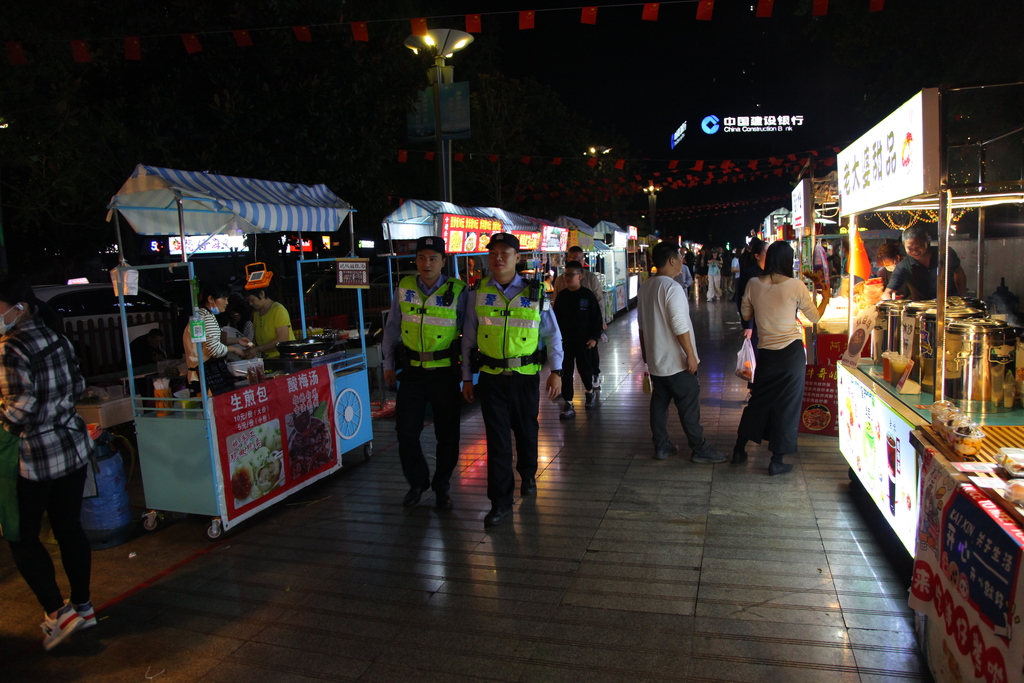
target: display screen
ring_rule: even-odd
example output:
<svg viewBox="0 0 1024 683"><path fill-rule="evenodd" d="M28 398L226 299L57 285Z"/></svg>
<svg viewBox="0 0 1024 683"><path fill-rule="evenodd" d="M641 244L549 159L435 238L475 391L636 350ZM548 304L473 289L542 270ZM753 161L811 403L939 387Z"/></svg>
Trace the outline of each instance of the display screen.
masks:
<svg viewBox="0 0 1024 683"><path fill-rule="evenodd" d="M910 554L915 554L918 519L918 477L917 454L909 438L915 426L900 415L862 383L846 368L840 365L838 381L839 403L839 429L840 449L850 466Z"/></svg>
<svg viewBox="0 0 1024 683"><path fill-rule="evenodd" d="M243 251L247 249L244 235L215 235L211 237L201 235L199 236L185 236L185 244L188 254L221 253L235 251ZM181 239L177 236L168 237L170 254L181 254Z"/></svg>

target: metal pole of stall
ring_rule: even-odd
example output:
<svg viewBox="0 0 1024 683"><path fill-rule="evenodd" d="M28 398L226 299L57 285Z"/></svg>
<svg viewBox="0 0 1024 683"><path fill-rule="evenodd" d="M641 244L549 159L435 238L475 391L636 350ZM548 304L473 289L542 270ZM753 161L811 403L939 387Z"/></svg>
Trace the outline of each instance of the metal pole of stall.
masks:
<svg viewBox="0 0 1024 683"><path fill-rule="evenodd" d="M976 261L977 265L976 288L976 296L980 299L984 299L984 265L985 261L984 244L986 228L986 210L984 206L979 208L977 240L977 250Z"/></svg>
<svg viewBox="0 0 1024 683"><path fill-rule="evenodd" d="M937 95L938 105L939 183L939 216L938 233L939 237L936 294L937 308L934 347L934 401L944 400L945 388L945 352L946 342L945 323L949 270L949 233L951 213L951 194L948 188L948 156L945 141L946 128L944 124L944 88L939 87Z"/></svg>
<svg viewBox="0 0 1024 683"><path fill-rule="evenodd" d="M182 258L182 263L186 263L188 260L185 239L184 222L183 199L180 193L176 192L175 193L179 224L179 234L181 242Z"/></svg>
<svg viewBox="0 0 1024 683"><path fill-rule="evenodd" d="M356 257L355 250L354 225L354 217L353 212L350 207L348 215L349 230L350 240L350 257Z"/></svg>

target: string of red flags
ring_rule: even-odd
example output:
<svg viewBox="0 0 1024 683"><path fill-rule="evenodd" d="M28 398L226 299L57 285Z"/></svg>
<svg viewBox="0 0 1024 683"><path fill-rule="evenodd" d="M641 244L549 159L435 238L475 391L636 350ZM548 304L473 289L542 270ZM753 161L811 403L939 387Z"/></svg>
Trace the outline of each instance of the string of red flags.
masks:
<svg viewBox="0 0 1024 683"><path fill-rule="evenodd" d="M681 189L707 185L799 176L812 169L821 175L835 169L838 146L822 148L758 159L682 160L619 159L605 161L601 167L622 172L628 164L649 169L659 168L664 170L649 170L645 173L634 173L631 177L610 175L602 177L543 184L529 184L516 188L517 192L535 192L536 198L565 196L574 197L625 195L638 193L653 185L659 189ZM561 166L565 158L530 155L518 156L459 152L453 155L454 161L459 163L485 161L494 164L502 162L515 162L525 166L552 165ZM431 162L436 158L433 151L398 150L397 159L398 163L408 163L412 158ZM579 157L587 167L596 168L601 162L596 157Z"/></svg>
<svg viewBox="0 0 1024 683"><path fill-rule="evenodd" d="M194 31L179 34L185 53L191 55L204 51L204 41L220 35L232 34L236 48L249 47L259 43L259 34L289 30L297 43L312 43L315 37L321 40L338 35L336 28L349 26L353 42L371 42L370 25L407 23L414 35L425 36L431 25L450 27L452 20L463 19L466 32L478 34L483 33L485 23L508 21L509 15L517 16L519 30L531 30L539 27L538 14L548 18L557 13L578 12L580 25L597 25L600 6L570 6L536 10L500 11L441 16L368 19L361 21L309 23L291 26L253 27L208 31ZM166 34L128 36L95 36L70 40L71 59L77 63L91 63L95 43L110 43L123 49L124 60L137 61L143 59L143 46L167 39ZM663 6L694 6L693 18L698 21L713 21L715 0L668 0L667 2L625 3L612 5L605 8L639 10L639 21L656 22L662 19L661 10ZM14 66L28 65L32 52L52 51L58 39L38 41L6 40L7 63ZM757 20L773 18L775 0L757 0L754 16ZM812 17L828 16L829 0L812 0ZM885 0L858 0L871 12L883 12Z"/></svg>

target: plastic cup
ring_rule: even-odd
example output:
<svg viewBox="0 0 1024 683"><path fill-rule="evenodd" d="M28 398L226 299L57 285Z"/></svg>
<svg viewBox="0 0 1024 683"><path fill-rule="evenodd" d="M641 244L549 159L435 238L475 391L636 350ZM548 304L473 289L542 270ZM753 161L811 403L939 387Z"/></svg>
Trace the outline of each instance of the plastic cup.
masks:
<svg viewBox="0 0 1024 683"><path fill-rule="evenodd" d="M910 361L909 357L897 354L890 357L890 383L894 386L898 385Z"/></svg>

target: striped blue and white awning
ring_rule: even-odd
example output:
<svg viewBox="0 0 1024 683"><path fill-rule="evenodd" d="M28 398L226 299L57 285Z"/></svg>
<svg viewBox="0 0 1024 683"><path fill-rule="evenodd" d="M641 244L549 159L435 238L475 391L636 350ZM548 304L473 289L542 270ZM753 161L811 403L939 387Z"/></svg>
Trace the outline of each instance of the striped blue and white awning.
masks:
<svg viewBox="0 0 1024 683"><path fill-rule="evenodd" d="M563 215L556 218L554 222L556 226L564 227L578 230L588 235L594 236L594 228L578 219Z"/></svg>
<svg viewBox="0 0 1024 683"><path fill-rule="evenodd" d="M616 232L623 233L629 232L625 229L612 222L603 220L594 225L594 230L596 234L611 234Z"/></svg>
<svg viewBox="0 0 1024 683"><path fill-rule="evenodd" d="M284 232L331 232L338 230L352 208L322 184L312 186L152 167L140 164L110 202L107 209L119 211L138 234L147 235L179 235L178 196L183 199L184 231L185 235L209 235L221 232L263 233Z"/></svg>
<svg viewBox="0 0 1024 683"><path fill-rule="evenodd" d="M382 221L385 239L401 240L416 239L422 236L431 235L439 236L438 232L440 225L435 222L435 216L445 214L485 217L482 213L473 208L463 207L447 202L435 200L408 199Z"/></svg>

